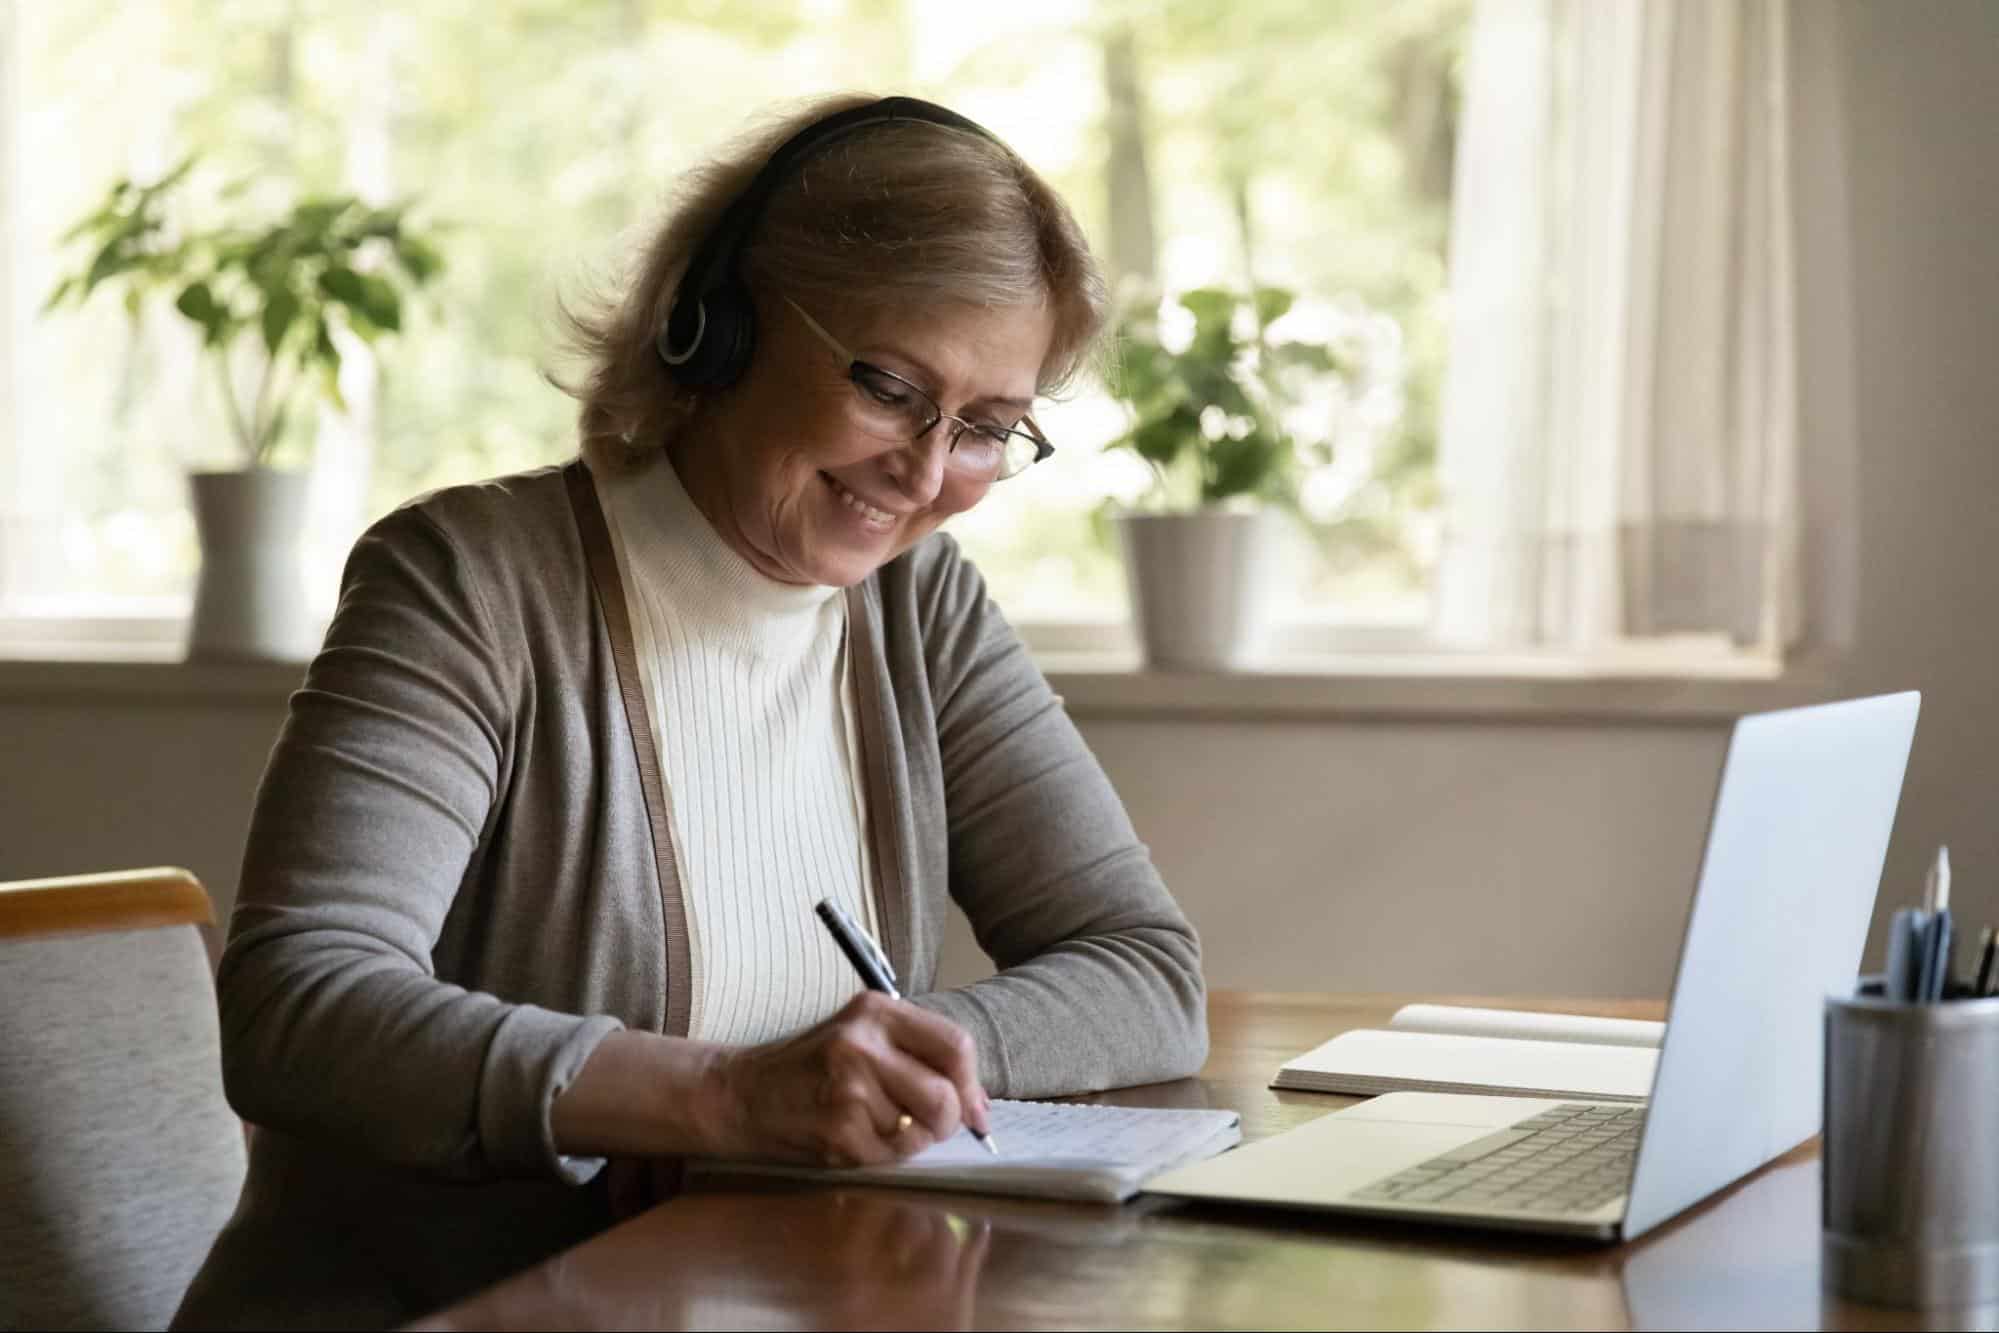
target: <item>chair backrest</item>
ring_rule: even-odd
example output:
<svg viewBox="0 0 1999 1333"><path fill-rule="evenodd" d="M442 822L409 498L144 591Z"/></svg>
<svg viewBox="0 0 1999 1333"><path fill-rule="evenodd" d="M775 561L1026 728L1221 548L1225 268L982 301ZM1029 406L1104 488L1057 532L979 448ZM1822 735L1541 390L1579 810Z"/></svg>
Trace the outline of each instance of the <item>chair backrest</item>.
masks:
<svg viewBox="0 0 1999 1333"><path fill-rule="evenodd" d="M242 1127L223 1097L214 983L198 924L213 919L207 894L184 869L157 869L0 884L0 1328L164 1328L238 1197L246 1165Z"/></svg>

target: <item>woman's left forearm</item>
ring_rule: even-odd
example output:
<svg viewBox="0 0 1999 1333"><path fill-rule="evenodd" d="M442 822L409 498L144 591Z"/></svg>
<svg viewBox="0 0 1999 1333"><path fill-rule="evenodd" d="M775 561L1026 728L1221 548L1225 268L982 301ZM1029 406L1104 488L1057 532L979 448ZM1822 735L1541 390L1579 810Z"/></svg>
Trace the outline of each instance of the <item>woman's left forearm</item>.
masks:
<svg viewBox="0 0 1999 1333"><path fill-rule="evenodd" d="M913 998L964 1026L980 1045L980 1066L990 1089L1005 1097L1032 1097L1078 1093L1189 1076L1199 1071L1207 1052L1206 997L1196 940L1184 927L1141 927L1098 936L1079 936L969 986Z"/></svg>

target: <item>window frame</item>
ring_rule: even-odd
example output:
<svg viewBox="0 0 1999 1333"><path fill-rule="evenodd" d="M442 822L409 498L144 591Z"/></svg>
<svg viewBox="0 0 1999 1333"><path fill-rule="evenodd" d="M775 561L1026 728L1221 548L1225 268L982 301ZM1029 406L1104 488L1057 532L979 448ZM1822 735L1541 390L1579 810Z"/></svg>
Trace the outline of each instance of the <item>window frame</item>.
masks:
<svg viewBox="0 0 1999 1333"><path fill-rule="evenodd" d="M1630 679L1634 661L1658 679L1750 681L1793 680L1808 690L1818 677L1808 665L1795 670L1757 654L1722 655L1684 645L1612 645L1603 650L1525 654L1503 650L1452 649L1435 641L1427 626L1404 623L1338 624L1295 618L1278 623L1268 665L1237 673L1269 696L1272 680L1406 679L1415 682L1527 680ZM138 606L128 599L78 597L65 607L37 607L14 595L9 572L28 563L20 550L25 526L0 495L0 660L154 662L173 660L185 633L186 599L151 599ZM15 0L0 2L0 157L0 383L0 484L18 480L23 410L18 386L26 304L18 290L20 231L16 221L20 191L19 19ZM1060 678L1081 681L1092 691L1104 680L1137 678L1170 682L1180 674L1150 672L1139 664L1130 621L1025 621L1016 626L1031 652ZM1186 696L1218 699L1211 681ZM1148 697L1165 700L1175 692L1162 683ZM19 497L23 487L9 484L5 493Z"/></svg>

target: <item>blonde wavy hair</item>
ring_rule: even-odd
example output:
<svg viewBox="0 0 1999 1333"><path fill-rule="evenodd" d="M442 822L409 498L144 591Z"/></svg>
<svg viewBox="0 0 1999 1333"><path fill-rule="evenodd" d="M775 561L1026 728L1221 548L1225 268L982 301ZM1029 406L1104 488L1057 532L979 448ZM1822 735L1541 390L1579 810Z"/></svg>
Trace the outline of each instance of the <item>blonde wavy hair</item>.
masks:
<svg viewBox="0 0 1999 1333"><path fill-rule="evenodd" d="M1094 360L1109 305L1105 280L1071 211L1051 187L1009 148L979 135L927 122L899 120L854 130L820 147L774 192L741 251L742 272L760 314L778 292L811 309L872 310L915 303L1010 307L1047 302L1054 315L1054 334L1037 385L1042 393L1057 392ZM817 120L876 100L866 95L845 94L816 99L761 124L681 179L674 201L614 291L559 306L566 342L579 371L573 381L551 375L552 382L578 400L582 450L593 465L626 466L667 445L713 391L690 390L672 378L656 352L655 335L667 317L682 273L707 234L780 143Z"/></svg>

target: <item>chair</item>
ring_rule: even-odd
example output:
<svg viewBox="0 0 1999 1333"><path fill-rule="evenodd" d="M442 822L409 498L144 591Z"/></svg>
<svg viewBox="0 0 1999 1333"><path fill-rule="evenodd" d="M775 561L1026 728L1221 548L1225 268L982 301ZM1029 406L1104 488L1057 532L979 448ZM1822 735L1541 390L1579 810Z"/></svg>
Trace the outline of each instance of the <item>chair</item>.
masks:
<svg viewBox="0 0 1999 1333"><path fill-rule="evenodd" d="M244 1131L223 1097L215 994L209 958L196 925L213 920L207 893L188 871L167 868L0 884L0 1328L164 1328L238 1197L245 1169Z"/></svg>

